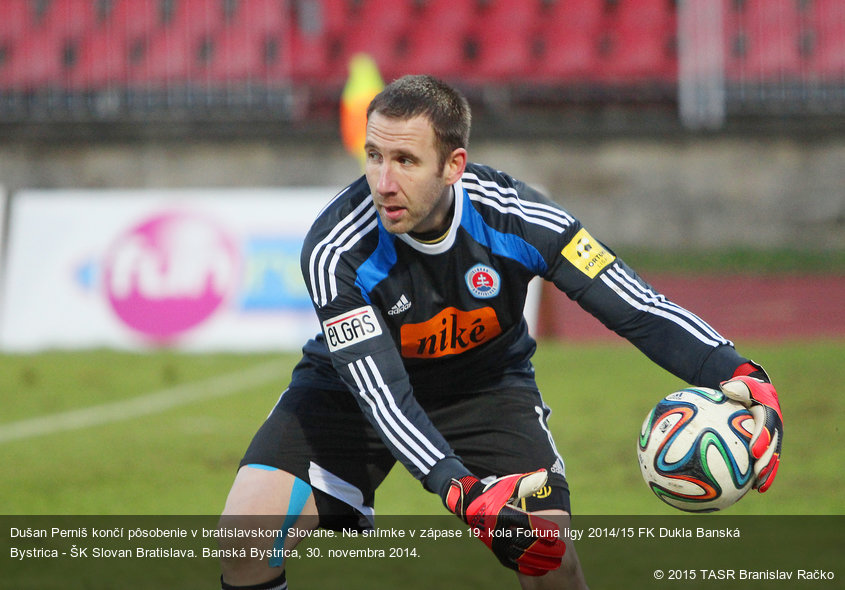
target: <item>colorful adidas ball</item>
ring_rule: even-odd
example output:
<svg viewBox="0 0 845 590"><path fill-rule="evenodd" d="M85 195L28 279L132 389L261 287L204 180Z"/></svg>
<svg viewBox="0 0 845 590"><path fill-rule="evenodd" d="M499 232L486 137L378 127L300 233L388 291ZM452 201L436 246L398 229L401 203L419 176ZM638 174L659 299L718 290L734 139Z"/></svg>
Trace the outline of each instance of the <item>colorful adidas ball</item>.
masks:
<svg viewBox="0 0 845 590"><path fill-rule="evenodd" d="M744 406L726 397L721 391L705 388L687 388L668 395L653 408L644 421L638 443L638 458L643 477L648 486L661 500L678 509L691 512L711 512L726 508L737 502L753 485L753 463L749 446L753 425L753 416Z"/></svg>

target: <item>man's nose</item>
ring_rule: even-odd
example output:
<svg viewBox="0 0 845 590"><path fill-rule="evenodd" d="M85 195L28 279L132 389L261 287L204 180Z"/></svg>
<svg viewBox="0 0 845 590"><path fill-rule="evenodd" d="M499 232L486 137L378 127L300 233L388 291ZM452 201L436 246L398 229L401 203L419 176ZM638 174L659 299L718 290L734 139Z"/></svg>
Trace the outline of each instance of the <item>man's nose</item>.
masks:
<svg viewBox="0 0 845 590"><path fill-rule="evenodd" d="M397 187L391 167L389 163L385 163L380 167L378 179L377 189L380 194L392 194L397 192Z"/></svg>

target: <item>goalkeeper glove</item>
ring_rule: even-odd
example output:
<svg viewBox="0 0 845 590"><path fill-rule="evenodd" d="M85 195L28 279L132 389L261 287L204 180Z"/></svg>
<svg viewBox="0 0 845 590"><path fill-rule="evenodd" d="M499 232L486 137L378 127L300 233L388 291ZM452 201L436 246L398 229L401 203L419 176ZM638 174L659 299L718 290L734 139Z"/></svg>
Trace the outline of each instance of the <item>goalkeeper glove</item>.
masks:
<svg viewBox="0 0 845 590"><path fill-rule="evenodd" d="M485 486L475 476L466 476L459 479L452 479L444 500L448 509L472 527L478 538L490 548L502 564L521 573L533 576L540 576L559 567L566 548L565 543L559 539L559 527L549 520L534 516L514 506L518 500L534 493L545 485L548 477L544 469L532 473L511 475L497 479Z"/></svg>
<svg viewBox="0 0 845 590"><path fill-rule="evenodd" d="M765 371L758 364L748 362L737 368L732 378L719 385L726 396L745 405L754 417L754 429L750 443L752 456L755 460L754 470L755 480L754 487L760 492L766 492L773 482L779 466L783 434L783 419L776 391Z"/></svg>

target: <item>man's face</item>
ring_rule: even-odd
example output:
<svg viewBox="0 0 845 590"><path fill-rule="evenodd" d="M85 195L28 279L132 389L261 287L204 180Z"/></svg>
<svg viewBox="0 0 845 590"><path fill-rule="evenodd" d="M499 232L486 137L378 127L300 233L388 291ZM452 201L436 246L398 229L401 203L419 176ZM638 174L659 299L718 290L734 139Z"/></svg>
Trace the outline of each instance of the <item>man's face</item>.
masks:
<svg viewBox="0 0 845 590"><path fill-rule="evenodd" d="M374 111L368 121L366 135L366 176L378 213L385 228L392 233L424 232L445 230L450 221L449 212L452 201L451 185L460 177L465 161L465 150L459 150L458 165L461 171L456 175L454 155L441 168L435 144L434 131L428 119L423 116L402 120L384 116Z"/></svg>

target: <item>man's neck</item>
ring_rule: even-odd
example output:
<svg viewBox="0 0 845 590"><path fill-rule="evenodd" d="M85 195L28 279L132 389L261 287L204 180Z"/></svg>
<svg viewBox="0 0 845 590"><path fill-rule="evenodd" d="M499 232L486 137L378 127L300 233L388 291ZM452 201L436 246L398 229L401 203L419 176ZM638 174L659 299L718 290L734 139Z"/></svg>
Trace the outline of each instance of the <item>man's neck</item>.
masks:
<svg viewBox="0 0 845 590"><path fill-rule="evenodd" d="M408 232L408 235L418 242L425 244L435 244L441 242L448 236L454 215L455 209L455 199L453 195L445 220L445 227L421 232ZM454 187L450 187L451 192Z"/></svg>

